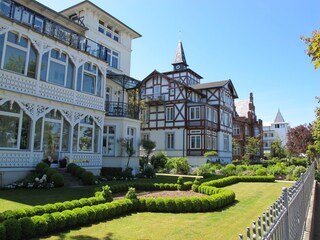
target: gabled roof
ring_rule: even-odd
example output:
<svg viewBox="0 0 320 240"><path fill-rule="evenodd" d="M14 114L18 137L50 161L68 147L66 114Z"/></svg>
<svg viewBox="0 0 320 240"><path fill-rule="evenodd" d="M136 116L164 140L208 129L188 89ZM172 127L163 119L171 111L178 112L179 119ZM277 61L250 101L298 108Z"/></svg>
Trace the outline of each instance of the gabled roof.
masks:
<svg viewBox="0 0 320 240"><path fill-rule="evenodd" d="M234 98L238 98L237 92L236 91L231 80L229 80L231 79L227 80L212 82L207 83L192 85L191 87L198 90L206 89L217 88L221 88L226 86L227 84L230 90L233 95Z"/></svg>
<svg viewBox="0 0 320 240"><path fill-rule="evenodd" d="M187 66L189 65L187 64L184 52L183 46L181 41L179 40L178 46L176 52L175 58L173 64L181 64L181 63Z"/></svg>
<svg viewBox="0 0 320 240"><path fill-rule="evenodd" d="M201 95L205 96L202 92L196 89L195 89L191 86L189 86L174 79L169 77L163 73L161 73L156 70L155 70L152 72L146 77L141 81L140 86L150 78L157 75L161 76L169 81L171 81L177 84L178 85L182 86L195 92L196 92Z"/></svg>
<svg viewBox="0 0 320 240"><path fill-rule="evenodd" d="M243 100L235 100L235 109L237 116L242 117L248 117L248 115L250 99L247 99Z"/></svg>
<svg viewBox="0 0 320 240"><path fill-rule="evenodd" d="M138 38L142 36L137 32L119 20L96 5L90 1L89 0L85 0L77 4L65 9L60 12L60 13L64 14L63 13L73 9L74 8L78 7L82 5L84 6L89 5L90 5L98 10L100 13L105 15L110 18L114 21L116 22L130 32L133 36L133 38Z"/></svg>
<svg viewBox="0 0 320 240"><path fill-rule="evenodd" d="M283 123L282 122L284 123L285 121L280 111L280 110L279 108L276 116L276 117L274 121L274 123L281 123L279 122Z"/></svg>

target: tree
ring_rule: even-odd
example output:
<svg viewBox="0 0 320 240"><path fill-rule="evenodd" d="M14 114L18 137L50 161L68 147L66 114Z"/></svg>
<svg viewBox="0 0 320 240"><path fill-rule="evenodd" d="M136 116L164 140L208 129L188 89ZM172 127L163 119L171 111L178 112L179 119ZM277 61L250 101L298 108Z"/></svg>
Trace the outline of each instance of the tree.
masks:
<svg viewBox="0 0 320 240"><path fill-rule="evenodd" d="M313 31L311 37L306 37L306 38L302 36L301 39L306 43L304 44L308 45L307 49L307 53L310 58L311 56L311 64L312 62L315 66L315 69L319 68L320 64L320 32L318 31Z"/></svg>
<svg viewBox="0 0 320 240"><path fill-rule="evenodd" d="M291 128L288 133L288 140L286 145L288 150L289 154L293 156L298 156L301 154L305 154L307 150L308 145L313 143L312 132L311 133L312 125L310 124L308 125L300 125L294 128Z"/></svg>
<svg viewBox="0 0 320 240"><path fill-rule="evenodd" d="M127 167L128 169L129 165L130 159L135 153L135 152L132 141L130 140L132 139L126 138L121 138L119 141L122 148L123 149L124 149L128 157L126 168Z"/></svg>
<svg viewBox="0 0 320 240"><path fill-rule="evenodd" d="M252 137L248 137L247 139L246 148L245 146L246 151L245 158L250 160L251 159L255 156L256 156L259 150L260 146L260 141L262 141L258 138Z"/></svg>
<svg viewBox="0 0 320 240"><path fill-rule="evenodd" d="M280 139L276 139L271 143L270 156L271 158L275 157L279 158L283 158L286 157L286 150L283 146L282 148L281 140Z"/></svg>
<svg viewBox="0 0 320 240"><path fill-rule="evenodd" d="M316 111L316 119L313 124L312 131L312 135L314 142L314 143L309 145L308 147L307 154L308 156L311 161L315 159L318 160L320 156L320 108L317 108ZM320 104L320 99L318 96L318 100Z"/></svg>
<svg viewBox="0 0 320 240"><path fill-rule="evenodd" d="M147 163L149 163L149 157L155 148L156 147L156 143L155 142L148 139L143 139L141 143L142 146L144 150L145 150Z"/></svg>

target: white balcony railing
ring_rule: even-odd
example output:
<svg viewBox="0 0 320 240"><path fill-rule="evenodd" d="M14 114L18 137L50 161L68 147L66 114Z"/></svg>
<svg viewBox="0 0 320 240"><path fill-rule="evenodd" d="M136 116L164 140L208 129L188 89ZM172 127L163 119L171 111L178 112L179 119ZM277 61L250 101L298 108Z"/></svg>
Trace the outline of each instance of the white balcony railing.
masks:
<svg viewBox="0 0 320 240"><path fill-rule="evenodd" d="M37 163L41 161L43 157L43 153L41 152L34 152L19 150L1 150L0 155L0 167L32 167L36 166Z"/></svg>
<svg viewBox="0 0 320 240"><path fill-rule="evenodd" d="M40 97L65 103L72 104L93 109L98 110L104 111L104 102L103 98L87 94L45 82L26 77L26 76L18 74L3 70L0 70L0 89L4 89L12 91Z"/></svg>

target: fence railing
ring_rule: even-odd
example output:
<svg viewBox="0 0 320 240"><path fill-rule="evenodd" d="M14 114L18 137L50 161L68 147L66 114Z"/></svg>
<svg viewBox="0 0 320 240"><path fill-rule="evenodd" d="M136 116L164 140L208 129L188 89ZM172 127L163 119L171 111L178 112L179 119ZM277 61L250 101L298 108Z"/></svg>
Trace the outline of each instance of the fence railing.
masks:
<svg viewBox="0 0 320 240"><path fill-rule="evenodd" d="M246 228L246 238L244 238L242 234L239 234L239 239L254 240L258 239L261 240L267 240L271 239L276 240L301 240L303 235L307 216L311 193L314 181L315 167L315 163L312 164L305 173L301 176L299 180L294 183L294 185L289 188L283 188L282 194L275 203L270 206L262 215L258 217L257 221L253 221L252 226Z"/></svg>

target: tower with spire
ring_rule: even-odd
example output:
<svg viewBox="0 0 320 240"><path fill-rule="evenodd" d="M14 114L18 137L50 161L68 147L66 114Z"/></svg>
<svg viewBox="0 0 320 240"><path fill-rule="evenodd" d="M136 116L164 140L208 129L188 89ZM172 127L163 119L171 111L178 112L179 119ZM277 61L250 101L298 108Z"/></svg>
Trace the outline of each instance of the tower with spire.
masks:
<svg viewBox="0 0 320 240"><path fill-rule="evenodd" d="M175 56L173 64L172 62L173 67L173 71L163 73L169 77L174 79L188 86L199 84L202 77L198 74L190 69L188 64L187 63L186 57L184 51L182 42L179 40Z"/></svg>
<svg viewBox="0 0 320 240"><path fill-rule="evenodd" d="M278 109L278 111L274 120L274 122L264 122L263 127L263 141L264 153L270 153L271 146L272 142L276 140L280 140L282 147L286 146L287 140L287 136L289 129L290 131L290 126L288 122L285 121L281 113L280 109Z"/></svg>

